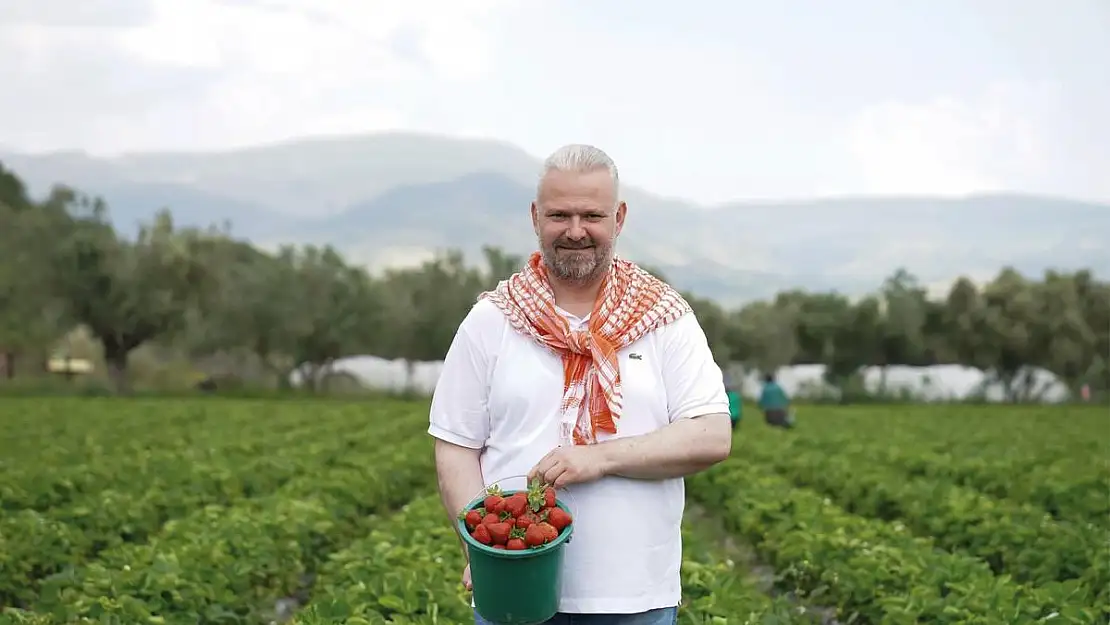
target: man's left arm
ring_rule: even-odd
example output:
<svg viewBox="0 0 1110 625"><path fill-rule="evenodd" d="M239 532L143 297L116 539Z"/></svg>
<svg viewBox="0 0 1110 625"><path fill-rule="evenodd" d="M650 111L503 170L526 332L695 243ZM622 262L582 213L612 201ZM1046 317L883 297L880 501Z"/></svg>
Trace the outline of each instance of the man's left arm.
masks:
<svg viewBox="0 0 1110 625"><path fill-rule="evenodd" d="M662 331L663 381L667 397L669 425L648 434L613 440L595 445L603 474L636 479L657 480L681 477L702 471L727 458L731 451L732 432L728 400L721 371L714 359L703 330L693 313L689 313Z"/></svg>

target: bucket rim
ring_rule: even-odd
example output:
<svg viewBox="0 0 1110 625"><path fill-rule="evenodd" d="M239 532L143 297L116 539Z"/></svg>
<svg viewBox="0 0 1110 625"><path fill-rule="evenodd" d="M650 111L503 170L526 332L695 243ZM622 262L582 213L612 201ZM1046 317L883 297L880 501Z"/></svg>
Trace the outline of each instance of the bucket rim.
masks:
<svg viewBox="0 0 1110 625"><path fill-rule="evenodd" d="M457 519L457 529L468 548L475 549L482 554L505 559L524 559L542 555L561 547L569 540L574 530L574 523L565 528L555 540L538 548L530 548L523 550L515 550L497 549L479 542L473 538L466 526L465 519ZM569 507L562 501L556 498L556 506L571 514ZM481 507L482 501L471 503L465 510L469 511Z"/></svg>

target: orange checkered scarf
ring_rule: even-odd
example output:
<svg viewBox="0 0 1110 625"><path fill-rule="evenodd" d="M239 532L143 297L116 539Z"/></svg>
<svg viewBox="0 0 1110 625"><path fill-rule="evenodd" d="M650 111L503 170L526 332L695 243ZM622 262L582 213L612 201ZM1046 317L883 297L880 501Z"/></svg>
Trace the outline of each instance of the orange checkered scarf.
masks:
<svg viewBox="0 0 1110 625"><path fill-rule="evenodd" d="M521 271L500 282L496 289L482 294L500 309L514 329L561 356L564 369L564 386L561 407L561 434L564 444L591 444L596 442L598 432L615 433L622 409L620 373L617 356L619 350L635 342L653 330L676 320L692 309L677 291L629 261L614 259L585 330L571 331L567 320L556 311L554 297L540 253L535 251Z"/></svg>

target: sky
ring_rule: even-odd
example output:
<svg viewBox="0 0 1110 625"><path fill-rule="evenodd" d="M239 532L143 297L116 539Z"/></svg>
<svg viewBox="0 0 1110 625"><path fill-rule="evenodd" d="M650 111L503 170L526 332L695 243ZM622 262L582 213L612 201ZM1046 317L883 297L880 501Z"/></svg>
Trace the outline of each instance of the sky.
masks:
<svg viewBox="0 0 1110 625"><path fill-rule="evenodd" d="M78 149L102 156L135 151L221 149L313 136L402 130L503 139L541 158L565 143L593 143L614 156L625 181L653 192L703 202L864 194L960 194L1008 190L1110 202L1110 3L1106 0L841 0L837 2L720 0L181 0L19 0L0 3L0 143L5 149L32 152Z"/></svg>

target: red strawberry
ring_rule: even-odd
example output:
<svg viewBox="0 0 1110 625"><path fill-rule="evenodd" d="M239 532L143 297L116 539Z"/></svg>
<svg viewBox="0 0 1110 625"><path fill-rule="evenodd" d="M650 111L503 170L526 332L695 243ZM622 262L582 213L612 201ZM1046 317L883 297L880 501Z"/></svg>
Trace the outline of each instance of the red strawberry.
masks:
<svg viewBox="0 0 1110 625"><path fill-rule="evenodd" d="M549 486L545 488L544 493L544 507L549 508L555 507L556 503L556 493L554 488Z"/></svg>
<svg viewBox="0 0 1110 625"><path fill-rule="evenodd" d="M494 544L501 544L503 545L507 543L512 527L509 523L505 522L491 524L486 526Z"/></svg>
<svg viewBox="0 0 1110 625"><path fill-rule="evenodd" d="M486 489L486 496L483 502L483 506L487 512L499 512L500 510L496 509L502 500L502 492L499 486L493 486Z"/></svg>
<svg viewBox="0 0 1110 625"><path fill-rule="evenodd" d="M528 507L528 501L525 493L519 492L505 499L503 505L505 511L511 514L512 517L519 517L527 511Z"/></svg>
<svg viewBox="0 0 1110 625"><path fill-rule="evenodd" d="M487 545L491 544L492 538L488 526L484 525L478 525L474 530L472 534L473 538L479 543Z"/></svg>
<svg viewBox="0 0 1110 625"><path fill-rule="evenodd" d="M526 529L531 525L539 522L538 516L532 512L528 511L516 519L515 526L519 528Z"/></svg>
<svg viewBox="0 0 1110 625"><path fill-rule="evenodd" d="M491 512L486 514L481 521L481 524L486 525L497 523L501 521L499 515Z"/></svg>
<svg viewBox="0 0 1110 625"><path fill-rule="evenodd" d="M510 532L509 538L506 544L506 548L509 550L522 550L526 548L525 537L525 531L514 527Z"/></svg>
<svg viewBox="0 0 1110 625"><path fill-rule="evenodd" d="M468 529L473 530L482 523L482 515L476 510L471 510L466 513L464 520Z"/></svg>
<svg viewBox="0 0 1110 625"><path fill-rule="evenodd" d="M547 514L547 522L560 532L566 527L572 523L572 519L571 515L561 508L556 507L550 509Z"/></svg>
<svg viewBox="0 0 1110 625"><path fill-rule="evenodd" d="M549 523L545 522L541 522L535 525L544 533L545 542L549 542L557 539L559 535L559 531ZM491 530L491 537L493 534Z"/></svg>
<svg viewBox="0 0 1110 625"><path fill-rule="evenodd" d="M533 524L526 529L524 541L529 547L539 546L545 543L545 536L544 531L540 528L539 524Z"/></svg>

